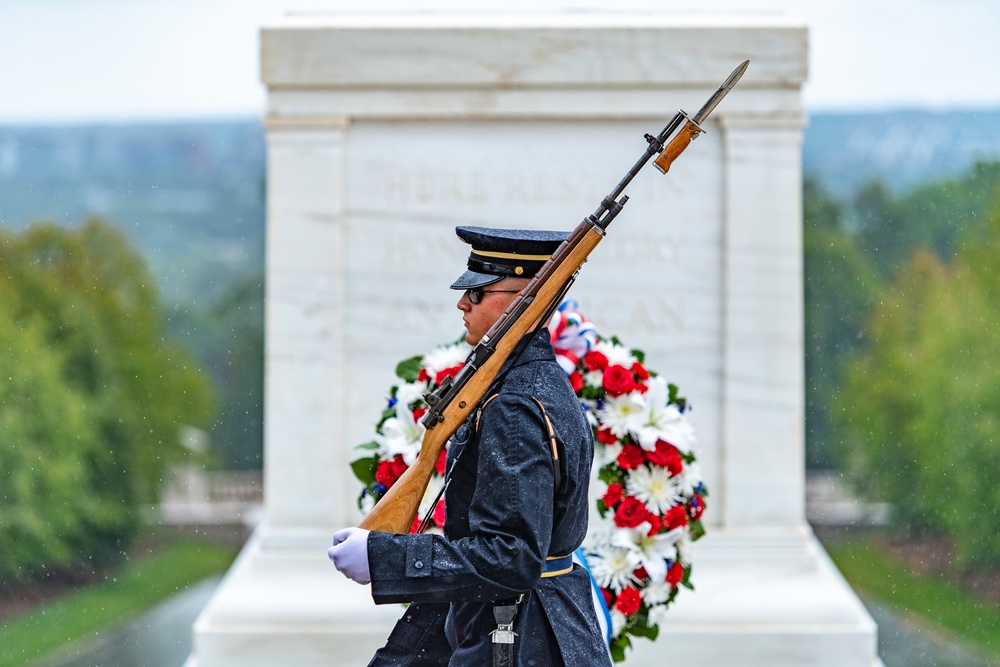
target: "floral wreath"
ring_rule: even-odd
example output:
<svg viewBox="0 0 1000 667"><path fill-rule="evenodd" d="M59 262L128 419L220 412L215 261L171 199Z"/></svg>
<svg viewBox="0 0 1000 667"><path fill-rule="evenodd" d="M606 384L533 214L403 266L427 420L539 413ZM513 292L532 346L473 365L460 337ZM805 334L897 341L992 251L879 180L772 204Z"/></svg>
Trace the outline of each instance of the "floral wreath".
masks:
<svg viewBox="0 0 1000 667"><path fill-rule="evenodd" d="M687 400L679 397L677 387L644 366L644 352L625 348L616 338L602 338L571 301L565 301L548 324L554 350L594 430L596 476L590 487L597 508L582 549L582 563L591 573L603 611L610 651L615 662L624 662L633 636L656 640L666 612L682 586L691 589L690 543L705 535L701 520L708 494L696 463L694 430L687 418ZM460 370L472 348L461 339L423 356L409 358L397 364L396 375L402 382L390 388L388 402L377 425L375 439L357 447L371 453L351 463L354 474L364 485L357 503L365 515L417 458L425 429L419 420L428 409L422 397ZM444 525L444 500L437 497L444 483L446 451L442 452L410 532L415 532L428 513L428 531L441 533Z"/></svg>

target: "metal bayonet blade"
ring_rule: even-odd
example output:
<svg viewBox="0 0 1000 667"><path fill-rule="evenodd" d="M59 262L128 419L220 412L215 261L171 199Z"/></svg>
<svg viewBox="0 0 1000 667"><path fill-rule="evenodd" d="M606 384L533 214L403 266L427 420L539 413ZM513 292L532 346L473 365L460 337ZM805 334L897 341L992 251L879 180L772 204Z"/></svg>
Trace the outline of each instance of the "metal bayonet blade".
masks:
<svg viewBox="0 0 1000 667"><path fill-rule="evenodd" d="M736 68L726 80L709 99L691 120L697 125L701 124L735 85L740 79L748 67L750 60L746 60Z"/></svg>

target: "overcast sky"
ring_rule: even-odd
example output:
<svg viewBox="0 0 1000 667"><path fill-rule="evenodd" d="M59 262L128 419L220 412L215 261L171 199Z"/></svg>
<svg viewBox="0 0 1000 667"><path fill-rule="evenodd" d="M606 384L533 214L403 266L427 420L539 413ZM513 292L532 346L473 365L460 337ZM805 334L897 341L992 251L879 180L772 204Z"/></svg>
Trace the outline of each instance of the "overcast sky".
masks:
<svg viewBox="0 0 1000 667"><path fill-rule="evenodd" d="M0 0L0 123L57 123L261 116L264 106L264 90L258 80L258 30L261 24L290 10L381 8L419 7L479 9L500 5L504 11L538 11L539 7L571 6L577 11L591 11L600 6L641 10L658 7L765 12L779 11L804 21L810 28L810 79L803 91L809 111L916 108L1000 108L1000 2L991 0L574 0Z"/></svg>

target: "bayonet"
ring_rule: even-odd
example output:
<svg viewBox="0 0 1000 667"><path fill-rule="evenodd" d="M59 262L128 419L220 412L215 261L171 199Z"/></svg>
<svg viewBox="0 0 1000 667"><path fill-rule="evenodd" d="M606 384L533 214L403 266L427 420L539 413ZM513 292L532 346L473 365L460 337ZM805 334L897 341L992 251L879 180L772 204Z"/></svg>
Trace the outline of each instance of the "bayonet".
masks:
<svg viewBox="0 0 1000 667"><path fill-rule="evenodd" d="M736 84L740 79L748 67L750 60L746 60L737 67L693 117L688 116L682 109L677 114L688 121L682 130L674 137L655 161L654 164L661 173L666 173L675 159L685 150L692 140L704 132L702 123Z"/></svg>

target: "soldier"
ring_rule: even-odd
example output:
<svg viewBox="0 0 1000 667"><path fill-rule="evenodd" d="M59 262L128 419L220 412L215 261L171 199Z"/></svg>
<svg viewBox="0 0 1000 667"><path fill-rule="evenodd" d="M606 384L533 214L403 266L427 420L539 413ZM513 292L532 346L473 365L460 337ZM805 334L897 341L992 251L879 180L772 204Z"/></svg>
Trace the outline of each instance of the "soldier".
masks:
<svg viewBox="0 0 1000 667"><path fill-rule="evenodd" d="M339 570L359 584L371 583L376 604L413 602L369 665L419 666L442 665L480 667L491 665L592 666L611 665L594 610L588 573L572 562L571 555L581 544L588 528L588 489L593 452L592 431L566 376L557 363L545 326L520 340L476 410L451 438L447 458L448 484L445 496L446 520L443 535L416 534L402 535L349 528L336 532L329 556ZM467 269L450 288L463 291L458 303L467 330L466 341L476 344L566 237L565 233L457 227L458 237L472 246Z"/></svg>

